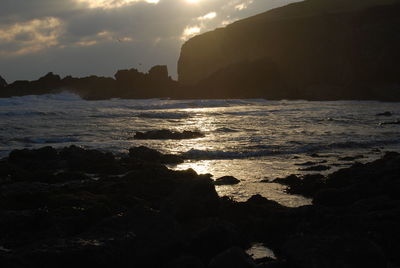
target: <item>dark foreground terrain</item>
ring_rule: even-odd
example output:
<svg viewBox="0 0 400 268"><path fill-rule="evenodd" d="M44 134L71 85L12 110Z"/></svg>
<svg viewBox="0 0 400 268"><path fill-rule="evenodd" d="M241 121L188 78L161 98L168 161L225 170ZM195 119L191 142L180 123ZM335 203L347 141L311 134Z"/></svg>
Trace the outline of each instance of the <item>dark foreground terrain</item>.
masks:
<svg viewBox="0 0 400 268"><path fill-rule="evenodd" d="M14 150L8 157L0 161L0 267L180 267L316 267L399 267L400 257L397 244L400 239L399 225L400 221L400 154L388 153L381 159L368 164L356 164L325 177L316 175L302 178L292 176L276 181L288 185L288 191L314 198L314 205L296 208L287 208L258 195L252 197L246 202L235 202L228 198L218 196L210 175L198 175L193 170L171 171L163 165L184 161L179 156L165 155L144 147L131 148L128 155L117 155L73 146L58 150L48 147L35 150ZM274 251L277 259L266 258L254 260L244 252L254 242L263 243Z"/></svg>

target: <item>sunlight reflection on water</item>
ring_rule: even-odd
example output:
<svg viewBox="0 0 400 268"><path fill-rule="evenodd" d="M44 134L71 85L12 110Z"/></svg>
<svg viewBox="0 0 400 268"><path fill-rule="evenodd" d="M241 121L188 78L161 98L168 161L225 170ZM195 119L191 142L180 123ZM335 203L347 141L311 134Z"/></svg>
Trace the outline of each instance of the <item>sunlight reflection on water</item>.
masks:
<svg viewBox="0 0 400 268"><path fill-rule="evenodd" d="M260 194L267 198L278 202L283 205L290 207L294 207L311 204L311 199L296 195L289 195L285 193L286 186L274 183L265 183L260 181L267 175L271 178L275 178L281 176L284 169L287 176L292 173L296 173L296 170L281 167L282 170L277 170L275 166L269 174L265 174L267 165L274 166L273 162L265 162L254 159L251 160L205 160L194 162L188 162L178 165L173 169L180 170L185 170L190 168L194 170L199 174L212 174L214 179L227 175L236 177L242 181L236 185L228 185L216 186L216 190L220 196L229 196L238 201L245 201L255 194Z"/></svg>
<svg viewBox="0 0 400 268"><path fill-rule="evenodd" d="M172 168L180 170L191 168L200 173L211 173L215 178L230 175L242 180L240 184L232 186L217 186L220 195L228 195L237 200L245 200L257 193L288 206L296 206L309 204L311 200L296 196L291 196L284 193L285 187L277 184L259 182L264 179L270 180L292 174L314 173L301 171L298 164L308 161L322 161L331 168L322 174L330 173L349 164L338 159L345 156L364 155L357 161L365 162L378 158L387 150L400 151L399 125L383 125L379 123L399 120L400 113L400 103L388 103L361 101L316 102L300 101L232 100L170 100L166 99L86 101L70 93L63 93L38 96L29 96L0 99L0 157L4 157L13 149L49 146L60 147L75 145L120 153L126 153L131 146L146 146L166 153L181 154L187 159L185 163ZM134 140L134 136L137 131L161 130L166 129L175 131L198 130L205 134L204 138L181 140ZM393 112L391 118L375 116L385 111ZM316 153L322 156L311 157Z"/></svg>

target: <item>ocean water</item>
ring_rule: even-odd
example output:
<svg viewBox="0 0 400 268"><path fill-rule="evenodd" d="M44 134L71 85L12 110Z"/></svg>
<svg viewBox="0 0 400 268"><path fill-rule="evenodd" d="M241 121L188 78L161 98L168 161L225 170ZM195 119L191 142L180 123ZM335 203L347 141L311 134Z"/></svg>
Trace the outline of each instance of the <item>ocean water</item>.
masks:
<svg viewBox="0 0 400 268"><path fill-rule="evenodd" d="M73 144L88 148L93 148L117 152L126 152L130 147L144 145L167 153L184 154L188 160L184 164L169 167L178 170L191 168L200 173L211 173L216 178L226 175L232 175L241 180L240 184L233 186L217 186L220 195L227 195L238 200L245 200L254 194L259 194L288 206L297 206L311 203L309 199L285 194L283 185L259 182L293 174L305 174L314 172L299 170L305 167L297 165L308 161L319 162L332 168L321 173L325 174L350 165L352 162L339 159L343 157L361 155L356 161L365 162L378 158L386 151L400 151L400 124L381 124L387 122L394 122L400 119L400 103L389 103L366 101L311 102L307 101L270 101L258 99L248 100L175 100L163 99L86 101L73 94L65 92L57 94L17 97L0 99L0 157L6 157L12 149L23 148L36 148L44 146L64 147ZM186 130L198 130L205 133L205 138L186 140L133 140L136 131L146 131L155 129ZM387 111L393 112L393 116L387 117L375 115Z"/></svg>

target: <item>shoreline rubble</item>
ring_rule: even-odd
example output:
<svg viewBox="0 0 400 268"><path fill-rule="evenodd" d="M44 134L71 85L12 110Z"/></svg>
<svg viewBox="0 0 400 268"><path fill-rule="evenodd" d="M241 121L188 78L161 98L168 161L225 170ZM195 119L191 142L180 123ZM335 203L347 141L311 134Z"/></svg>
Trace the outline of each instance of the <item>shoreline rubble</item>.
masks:
<svg viewBox="0 0 400 268"><path fill-rule="evenodd" d="M325 176L317 174L300 177L292 176L274 181L288 186L288 192L313 197L313 205L294 208L285 207L260 195L254 195L245 202L237 202L227 197L218 197L211 175L198 175L194 170L174 171L167 168L163 164L175 164L181 161L178 156L166 155L146 147L131 148L128 154L117 157L111 153L71 146L59 150L49 147L31 150L15 150L0 161L0 263L5 267L19 268L26 267L111 267L301 267L379 267L398 266L400 262L397 245L400 235L397 227L400 222L400 153L388 153L380 159L366 164L358 163ZM276 259L253 260L246 252L254 243L259 243L273 250ZM92 179L87 173L94 175L97 179Z"/></svg>

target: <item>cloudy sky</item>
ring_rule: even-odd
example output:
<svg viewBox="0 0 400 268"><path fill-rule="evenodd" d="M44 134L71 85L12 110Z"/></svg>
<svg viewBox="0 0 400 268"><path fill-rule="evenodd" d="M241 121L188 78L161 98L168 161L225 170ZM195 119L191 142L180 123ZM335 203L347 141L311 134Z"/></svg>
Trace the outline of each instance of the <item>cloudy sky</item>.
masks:
<svg viewBox="0 0 400 268"><path fill-rule="evenodd" d="M111 76L119 69L134 68L144 71L157 64L168 64L171 75L176 76L176 63L178 59L181 45L192 36L226 25L236 20L260 13L269 9L287 4L295 0L1 0L0 11L0 75L10 82L23 79L33 80L51 71L63 76L70 75L79 77L92 74L98 75Z"/></svg>

